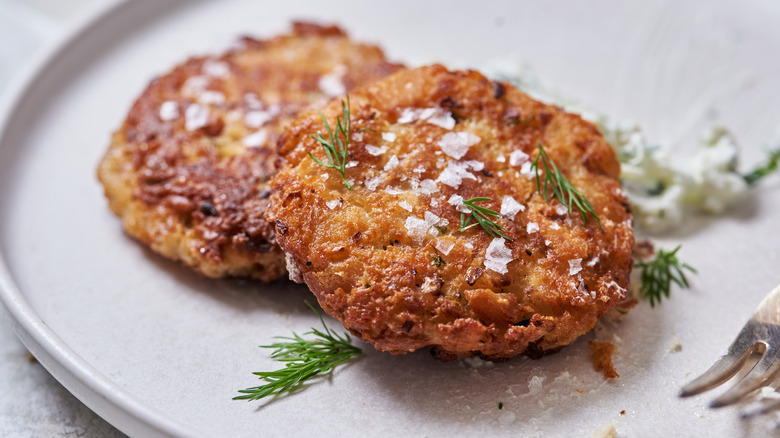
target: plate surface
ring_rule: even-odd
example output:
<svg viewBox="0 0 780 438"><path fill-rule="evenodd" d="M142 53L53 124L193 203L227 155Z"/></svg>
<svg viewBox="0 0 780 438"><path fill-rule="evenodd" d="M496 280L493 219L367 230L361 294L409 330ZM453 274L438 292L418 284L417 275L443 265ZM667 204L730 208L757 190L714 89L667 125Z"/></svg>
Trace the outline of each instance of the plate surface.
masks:
<svg viewBox="0 0 780 438"><path fill-rule="evenodd" d="M698 130L716 119L737 134L745 164L755 163L763 156L762 143L773 135L780 116L780 57L780 8L771 2L633 2L609 1L517 2L417 1L374 2L334 1L241 2L180 1L123 3L83 28L38 70L6 114L0 140L0 295L20 337L50 372L87 405L122 430L133 435L229 436L278 435L330 436L393 435L587 436L611 423L624 436L700 435L705 429L736 437L762 431L764 422L740 423L734 409L711 411L704 406L714 395L678 400L678 388L706 368L721 354L761 299L780 279L780 242L775 225L780 214L780 182L771 177L725 217L700 218L659 241L670 246L682 241L684 259L700 271L690 291L674 291L671 299L653 309L643 301L618 324L604 324L561 352L536 361L522 358L498 364L469 361L436 362L425 352L393 357L364 346L365 356L303 392L265 404L231 401L237 389L258 384L250 372L278 367L259 346L276 336L304 332L318 322L303 303L311 296L305 288L281 282L268 286L251 282L208 280L159 257L122 234L119 220L109 212L94 172L111 134L148 80L191 55L220 50L242 33L266 37L285 30L293 18L340 24L355 38L380 44L391 59L414 64L437 62L478 68L495 59L514 58L529 64L546 83L615 118L638 120L650 138L673 145L682 157ZM592 369L587 340L612 340L618 348L614 361L621 378L607 381Z"/></svg>

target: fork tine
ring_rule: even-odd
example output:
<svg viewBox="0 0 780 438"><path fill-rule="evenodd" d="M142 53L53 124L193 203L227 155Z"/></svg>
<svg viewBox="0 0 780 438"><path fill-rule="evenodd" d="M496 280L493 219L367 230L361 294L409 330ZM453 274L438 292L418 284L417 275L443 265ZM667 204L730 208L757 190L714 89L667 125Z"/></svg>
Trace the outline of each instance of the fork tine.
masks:
<svg viewBox="0 0 780 438"><path fill-rule="evenodd" d="M780 350L767 345L766 350L761 358L747 375L725 393L711 402L709 406L714 408L726 406L739 402L748 394L766 385L768 381L780 368Z"/></svg>
<svg viewBox="0 0 780 438"><path fill-rule="evenodd" d="M753 417L766 414L780 409L780 399L769 399L767 400L761 400L746 406L744 410L740 413L741 419L749 419Z"/></svg>
<svg viewBox="0 0 780 438"><path fill-rule="evenodd" d="M679 397L687 397L696 395L716 387L727 381L735 375L742 367L747 359L752 353L757 352L759 347L755 342L754 331L749 323L743 329L729 348L728 353L719 359L706 371L701 375L683 387Z"/></svg>

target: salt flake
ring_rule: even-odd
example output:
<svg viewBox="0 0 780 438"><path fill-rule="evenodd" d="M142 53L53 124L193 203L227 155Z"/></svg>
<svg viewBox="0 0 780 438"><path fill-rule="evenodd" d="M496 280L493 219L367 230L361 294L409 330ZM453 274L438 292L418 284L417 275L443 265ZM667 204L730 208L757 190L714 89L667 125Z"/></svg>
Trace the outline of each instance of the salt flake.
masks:
<svg viewBox="0 0 780 438"><path fill-rule="evenodd" d="M465 178L475 180L478 178L468 171L469 168L478 171L484 169L484 164L480 162L472 160L460 162L452 161L448 162L447 166L438 177L436 181L450 186L457 189Z"/></svg>
<svg viewBox="0 0 780 438"><path fill-rule="evenodd" d="M229 74L230 70L229 66L225 62L213 60L209 60L205 61L202 67L202 72L206 75L221 78L225 77Z"/></svg>
<svg viewBox="0 0 780 438"><path fill-rule="evenodd" d="M465 213L471 213L471 210L463 203L464 199L461 195L453 194L448 201L449 204L455 206L457 211Z"/></svg>
<svg viewBox="0 0 780 438"><path fill-rule="evenodd" d="M408 231L407 234L418 244L422 242L425 238L428 231L431 227L426 221L421 219L414 216L409 216L405 222L405 226Z"/></svg>
<svg viewBox="0 0 780 438"><path fill-rule="evenodd" d="M569 267L569 275L574 275L578 273L582 270L581 263L582 262L582 258L575 258L577 259L572 259L568 261Z"/></svg>
<svg viewBox="0 0 780 438"><path fill-rule="evenodd" d="M439 191L438 186L435 181L430 179L426 179L420 182L419 191L421 194L430 195Z"/></svg>
<svg viewBox="0 0 780 438"><path fill-rule="evenodd" d="M520 173L529 179L534 178L535 174L533 170L532 169L532 163L529 161L527 161L521 165Z"/></svg>
<svg viewBox="0 0 780 438"><path fill-rule="evenodd" d="M444 135L438 143L439 146L444 153L456 159L461 159L467 152L470 147L478 143L482 139L478 136L468 132L451 132Z"/></svg>
<svg viewBox="0 0 780 438"><path fill-rule="evenodd" d="M506 274L508 271L507 264L513 260L511 250L505 246L505 239L499 237L492 240L486 251L484 264L487 269L492 270L501 274Z"/></svg>
<svg viewBox="0 0 780 438"><path fill-rule="evenodd" d="M388 149L386 146L378 147L372 145L366 144L365 148L368 153L373 156L377 156L381 155L387 151Z"/></svg>
<svg viewBox="0 0 780 438"><path fill-rule="evenodd" d="M526 162L530 160L530 156L521 150L515 150L509 154L509 162L511 166L515 167L521 165Z"/></svg>
<svg viewBox="0 0 780 438"><path fill-rule="evenodd" d="M170 121L178 118L180 114L177 103L174 101L166 101L161 104L159 112L159 116L162 121Z"/></svg>
<svg viewBox="0 0 780 438"><path fill-rule="evenodd" d="M437 250L441 253L445 255L449 255L449 254L456 244L452 241L447 239L441 239L436 241L435 246Z"/></svg>
<svg viewBox="0 0 780 438"><path fill-rule="evenodd" d="M398 166L399 162L398 156L394 155L388 160L388 161L384 167L384 171L388 171L393 169Z"/></svg>
<svg viewBox="0 0 780 438"><path fill-rule="evenodd" d="M500 212L501 215L505 215L513 220L518 212L525 210L525 206L519 203L513 198L510 196L503 196Z"/></svg>
<svg viewBox="0 0 780 438"><path fill-rule="evenodd" d="M207 125L210 113L207 107L197 104L190 104L185 111L185 128L189 131L193 131L198 129Z"/></svg>
<svg viewBox="0 0 780 438"><path fill-rule="evenodd" d="M539 230L540 229L538 224L534 222L529 222L526 229L529 234L538 232Z"/></svg>
<svg viewBox="0 0 780 438"><path fill-rule="evenodd" d="M246 113L244 121L247 126L257 128L262 126L273 119L274 115L272 113L267 111L254 110Z"/></svg>
<svg viewBox="0 0 780 438"><path fill-rule="evenodd" d="M248 147L257 147L261 146L265 144L267 140L267 134L264 130L260 130L251 134L243 138L243 144Z"/></svg>
<svg viewBox="0 0 780 438"><path fill-rule="evenodd" d="M341 81L346 71L346 67L342 65L338 65L332 72L321 77L318 84L321 91L330 97L335 97L343 95L346 91L345 84Z"/></svg>

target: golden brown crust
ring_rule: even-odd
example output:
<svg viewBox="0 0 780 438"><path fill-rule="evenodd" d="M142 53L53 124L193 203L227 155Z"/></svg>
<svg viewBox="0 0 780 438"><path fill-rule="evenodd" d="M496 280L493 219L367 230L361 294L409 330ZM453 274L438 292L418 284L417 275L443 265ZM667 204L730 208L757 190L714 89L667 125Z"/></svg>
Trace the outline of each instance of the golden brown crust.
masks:
<svg viewBox="0 0 780 438"><path fill-rule="evenodd" d="M353 138L348 151L354 166L346 170L355 190L346 190L337 171L322 168L306 155L310 152L325 161L324 152L310 136L325 129L316 112L307 112L289 127L279 144L287 163L271 182L274 192L265 217L276 224L277 240L286 253L291 278L306 282L327 313L343 322L351 332L386 352L403 353L431 345L439 358L477 355L493 359L557 350L592 328L598 318L625 298L631 268L632 228L629 207L618 180L619 166L614 153L592 124L557 108L537 102L505 83L495 83L475 72L450 72L439 65L400 72L350 94ZM578 214L567 214L553 198L545 202L528 170L540 142L571 183L590 199L604 229L591 219L586 225ZM513 218L496 219L513 241L495 240L478 226L459 233L461 214L449 201L454 193L464 198L489 197L494 201L481 204L498 212L506 195L526 207ZM443 139L449 134L468 132L479 139L464 150ZM333 101L321 111L333 125L340 110L340 102ZM511 262L500 258L503 244L511 253ZM485 255L491 244L495 246L489 258Z"/></svg>
<svg viewBox="0 0 780 438"><path fill-rule="evenodd" d="M112 210L121 217L126 231L164 256L181 261L209 277L244 276L270 281L284 274L284 257L275 243L273 228L263 218L269 192L267 181L275 169L277 139L285 125L307 107L386 75L402 67L387 62L380 48L351 42L339 27L295 22L292 33L265 40L242 38L239 47L219 56L192 58L152 82L132 107L122 127L114 134L111 145L99 166L98 175Z"/></svg>

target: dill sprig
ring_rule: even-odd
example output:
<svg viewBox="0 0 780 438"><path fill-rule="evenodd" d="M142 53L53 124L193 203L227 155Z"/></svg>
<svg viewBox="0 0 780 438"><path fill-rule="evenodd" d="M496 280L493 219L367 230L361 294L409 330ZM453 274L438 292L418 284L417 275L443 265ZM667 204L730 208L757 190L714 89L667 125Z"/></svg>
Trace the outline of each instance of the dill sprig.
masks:
<svg viewBox="0 0 780 438"><path fill-rule="evenodd" d="M779 148L769 152L768 161L762 165L759 166L747 174L743 175L743 179L750 185L754 185L761 179L777 170L780 159L780 148Z"/></svg>
<svg viewBox="0 0 780 438"><path fill-rule="evenodd" d="M348 151L351 135L351 125L349 96L346 96L346 104L343 99L341 102L342 110L342 115L337 117L335 134L325 116L320 112L319 114L325 125L329 138L328 140L319 132L311 137L321 144L325 152L328 160L328 164L318 159L309 151L309 155L316 163L324 167L337 170L341 174L343 184L351 191L352 187L348 182L345 176L348 157Z"/></svg>
<svg viewBox="0 0 780 438"><path fill-rule="evenodd" d="M490 209L476 205L476 202L492 201L492 198L482 197L477 197L467 200L462 201L464 205L472 211L466 219L466 213L461 212L461 222L459 230L461 232L477 225L479 225L491 236L495 238L500 237L510 241L512 240L500 231L504 228L490 219L490 216L499 218L500 214ZM477 222L471 223L472 219Z"/></svg>
<svg viewBox="0 0 780 438"><path fill-rule="evenodd" d="M689 284L684 271L687 270L693 273L698 273L694 268L680 261L677 256L677 253L681 247L679 244L673 251L670 252L660 249L653 260L647 261L640 261L634 264L635 267L641 269L640 280L640 290L644 296L648 298L652 307L664 297L669 298L671 283L673 282L682 288L689 288Z"/></svg>
<svg viewBox="0 0 780 438"><path fill-rule="evenodd" d="M277 395L287 392L291 392L300 386L307 380L319 374L331 372L335 367L362 353L361 349L352 345L350 336L345 332L343 337L335 333L326 326L322 317L310 304L306 302L310 309L318 316L325 331L314 328L303 335L314 335L318 339L312 340L307 340L294 333L292 337L275 337L284 341L260 347L275 349L271 357L285 363L285 367L275 371L252 373L267 383L263 385L237 391L243 395L235 396L233 400L257 400L270 395Z"/></svg>
<svg viewBox="0 0 780 438"><path fill-rule="evenodd" d="M590 201L568 181L549 156L544 149L541 143L539 143L539 152L530 167L535 170L536 183L538 192L544 196L545 203L548 201L550 194L550 189L552 189L552 196L556 198L566 207L569 213L575 206L581 213L585 224L587 224L587 216L590 215L598 222L599 226L603 231L603 226L598 218ZM542 185L540 177L540 162L544 172L544 184Z"/></svg>

